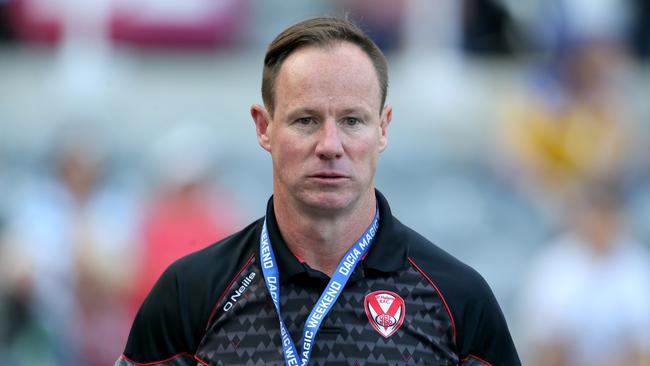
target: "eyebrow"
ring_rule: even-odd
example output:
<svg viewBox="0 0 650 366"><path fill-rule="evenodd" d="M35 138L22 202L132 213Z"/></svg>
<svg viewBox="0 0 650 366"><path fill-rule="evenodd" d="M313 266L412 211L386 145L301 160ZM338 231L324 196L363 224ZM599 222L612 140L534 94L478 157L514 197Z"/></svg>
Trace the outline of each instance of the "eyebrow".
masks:
<svg viewBox="0 0 650 366"><path fill-rule="evenodd" d="M303 108L297 108L289 112L287 115L289 119L293 119L297 117L299 115L305 114L312 115L320 115L320 113L315 109L311 108L307 108L301 107Z"/></svg>
<svg viewBox="0 0 650 366"><path fill-rule="evenodd" d="M289 119L293 119L300 115L304 114L320 116L322 113L318 110L313 108L305 107L301 107L291 111L287 115ZM342 115L353 114L360 114L363 118L367 118L370 114L370 113L367 109L360 106L355 106L357 107L352 107L346 108L337 113Z"/></svg>
<svg viewBox="0 0 650 366"><path fill-rule="evenodd" d="M341 112L341 114L361 114L364 118L370 115L369 111L365 108L358 106L360 107L355 107L343 109Z"/></svg>

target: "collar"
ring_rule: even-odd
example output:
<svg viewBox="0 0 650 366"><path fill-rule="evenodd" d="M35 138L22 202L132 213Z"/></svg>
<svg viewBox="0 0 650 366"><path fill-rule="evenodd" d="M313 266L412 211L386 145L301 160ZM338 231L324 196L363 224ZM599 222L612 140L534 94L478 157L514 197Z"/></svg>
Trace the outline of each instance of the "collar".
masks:
<svg viewBox="0 0 650 366"><path fill-rule="evenodd" d="M351 279L361 275L360 266L364 269L366 273L370 270L387 273L394 272L407 266L408 241L406 239L406 227L393 217L386 198L377 190L375 190L380 217L379 228L369 252L356 269ZM281 283L299 274L306 274L310 277L328 279L330 279L320 272L312 269L290 251L280 232L275 216L273 207L273 196L268 201L266 214L267 228L271 242L280 271L280 279Z"/></svg>

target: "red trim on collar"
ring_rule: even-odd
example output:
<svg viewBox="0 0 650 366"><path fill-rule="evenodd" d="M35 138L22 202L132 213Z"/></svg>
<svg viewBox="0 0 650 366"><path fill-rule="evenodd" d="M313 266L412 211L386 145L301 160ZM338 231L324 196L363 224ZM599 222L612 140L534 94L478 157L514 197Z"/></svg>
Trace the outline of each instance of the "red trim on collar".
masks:
<svg viewBox="0 0 650 366"><path fill-rule="evenodd" d="M305 262L305 260L299 256L295 254L292 251L293 256L302 264L306 263Z"/></svg>

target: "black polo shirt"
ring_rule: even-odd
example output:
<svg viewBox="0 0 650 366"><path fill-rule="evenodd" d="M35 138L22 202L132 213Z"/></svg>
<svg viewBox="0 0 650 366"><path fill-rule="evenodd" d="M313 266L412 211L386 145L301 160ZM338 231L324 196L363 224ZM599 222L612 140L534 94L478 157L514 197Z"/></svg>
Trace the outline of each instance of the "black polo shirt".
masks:
<svg viewBox="0 0 650 366"><path fill-rule="evenodd" d="M354 271L340 296L324 319L315 339L310 365L521 365L502 313L487 283L477 272L445 252L393 217L386 199L377 191L380 223L373 245ZM151 364L162 365L284 365L278 317L263 279L259 258L260 236L263 218L239 232L211 246L178 260L165 271L141 307L134 321L125 351L115 365L120 366ZM267 222L269 235L280 271L281 308L284 321L298 349L301 344L302 331L307 317L329 281L329 276L311 268L293 255L282 238L275 219L272 197L267 206Z"/></svg>

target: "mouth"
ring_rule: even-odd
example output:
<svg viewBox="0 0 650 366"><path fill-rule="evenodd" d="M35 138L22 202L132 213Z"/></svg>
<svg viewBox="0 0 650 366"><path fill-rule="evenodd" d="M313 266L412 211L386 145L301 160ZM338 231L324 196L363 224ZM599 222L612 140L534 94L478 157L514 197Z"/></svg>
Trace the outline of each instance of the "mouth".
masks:
<svg viewBox="0 0 650 366"><path fill-rule="evenodd" d="M323 183L337 183L345 181L350 179L350 177L346 175L336 172L317 172L317 173L309 175L308 178L315 181Z"/></svg>

